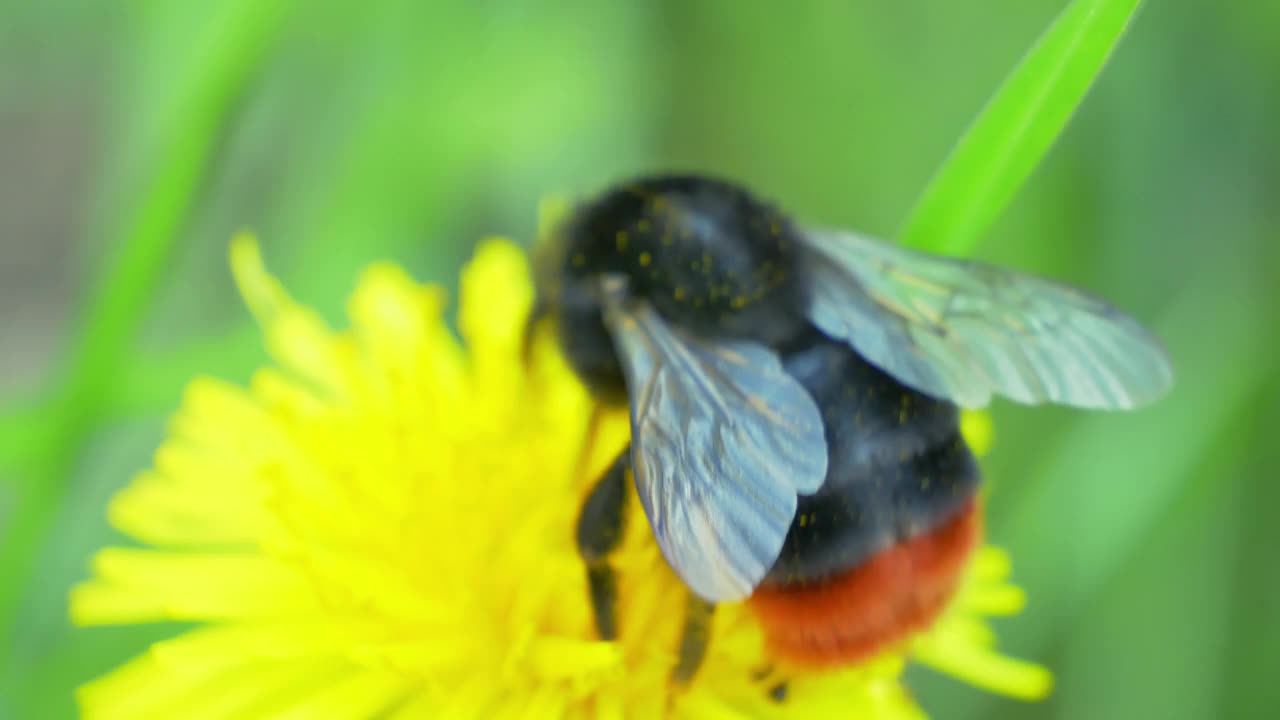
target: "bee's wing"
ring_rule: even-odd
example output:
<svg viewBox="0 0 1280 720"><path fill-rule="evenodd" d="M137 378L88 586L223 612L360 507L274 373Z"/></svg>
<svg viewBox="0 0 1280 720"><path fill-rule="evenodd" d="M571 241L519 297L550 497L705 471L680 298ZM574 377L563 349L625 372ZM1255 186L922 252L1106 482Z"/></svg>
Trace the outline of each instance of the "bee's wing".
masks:
<svg viewBox="0 0 1280 720"><path fill-rule="evenodd" d="M843 232L812 230L805 232L814 287L809 316L824 334L846 341L868 360L907 385L965 407L983 407L994 393L1028 404L1047 402L1097 409L1128 409L1158 399L1172 384L1172 368L1160 343L1134 320L1104 302L1076 290L1035 277L973 262L927 254Z"/></svg>
<svg viewBox="0 0 1280 720"><path fill-rule="evenodd" d="M607 303L606 318L623 365L631 408L633 470L639 495L663 555L688 587L705 599L716 603L747 598L776 561L794 516L798 495L815 493L825 479L827 460L825 435L818 407L802 385L784 371L777 355L756 343L699 339L668 326L648 304Z"/></svg>

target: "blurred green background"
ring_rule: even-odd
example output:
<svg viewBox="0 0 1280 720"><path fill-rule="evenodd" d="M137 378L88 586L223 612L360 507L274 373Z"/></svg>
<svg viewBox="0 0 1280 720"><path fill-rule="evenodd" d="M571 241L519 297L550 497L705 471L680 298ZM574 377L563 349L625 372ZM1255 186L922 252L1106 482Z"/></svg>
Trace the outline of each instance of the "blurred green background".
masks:
<svg viewBox="0 0 1280 720"><path fill-rule="evenodd" d="M240 227L259 231L270 263L295 293L340 323L344 297L363 262L394 258L423 280L449 283L473 244L489 233L531 239L537 200L547 191L587 192L634 172L658 169L702 170L737 178L809 219L891 237L956 138L1064 2L1060 0L989 0L982 2L470 2L233 0L183 3L0 2L0 550L0 719L72 716L71 690L173 628L70 629L66 620L66 589L85 575L92 550L116 539L104 520L105 499L147 463L187 378L201 372L243 381L264 356L225 269L226 241ZM1137 414L1105 415L998 405L998 446L987 463L992 485L990 535L1015 553L1016 576L1031 594L1029 610L999 626L1006 649L1051 666L1059 680L1051 700L1029 705L993 697L918 669L910 677L925 707L944 718L1273 718L1280 707L1279 443L1280 279L1280 3L1165 1L1148 2L1066 133L975 252L981 258L1057 277L1100 293L1152 324L1171 347L1180 382L1167 401Z"/></svg>

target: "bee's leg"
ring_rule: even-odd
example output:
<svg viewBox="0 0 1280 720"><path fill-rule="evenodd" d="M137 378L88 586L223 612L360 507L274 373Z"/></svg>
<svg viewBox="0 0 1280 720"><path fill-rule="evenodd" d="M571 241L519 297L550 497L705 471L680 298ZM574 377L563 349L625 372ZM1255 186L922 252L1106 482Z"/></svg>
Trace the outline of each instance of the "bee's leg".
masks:
<svg viewBox="0 0 1280 720"><path fill-rule="evenodd" d="M672 679L676 684L685 685L694 677L703 662L709 642L715 605L700 598L690 592L687 596L688 603L677 663L671 675Z"/></svg>
<svg viewBox="0 0 1280 720"><path fill-rule="evenodd" d="M574 480L580 483L585 481L592 461L596 454L596 446L600 428L603 423L605 412L604 406L598 402L593 405L583 437L574 470ZM629 448L622 453L629 459ZM609 472L613 472L612 467Z"/></svg>
<svg viewBox="0 0 1280 720"><path fill-rule="evenodd" d="M577 526L577 545L586 565L591 600L597 629L601 639L612 640L617 638L617 574L607 559L622 541L628 492L627 483L630 476L630 450L626 448L592 490L582 507Z"/></svg>

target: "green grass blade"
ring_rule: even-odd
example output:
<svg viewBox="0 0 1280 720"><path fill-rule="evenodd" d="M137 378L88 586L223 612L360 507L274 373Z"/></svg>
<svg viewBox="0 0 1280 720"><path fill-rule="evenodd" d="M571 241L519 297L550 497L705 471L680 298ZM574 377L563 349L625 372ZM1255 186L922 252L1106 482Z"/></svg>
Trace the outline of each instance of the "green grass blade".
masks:
<svg viewBox="0 0 1280 720"><path fill-rule="evenodd" d="M223 127L247 89L289 6L288 0L238 0L225 4L217 22L204 31L209 43L191 50L200 54L161 115L171 122L139 205L127 214L113 252L88 296L68 356L70 360L47 408L54 416L38 430L46 451L30 458L15 487L16 505L9 523L0 529L0 640L9 637L13 615L32 570L33 554L57 509L63 494L61 484L85 435L93 429L108 397L106 389L128 352L147 311L168 258L207 171Z"/></svg>
<svg viewBox="0 0 1280 720"><path fill-rule="evenodd" d="M87 301L74 344L66 355L73 360L66 379L66 393L74 397L96 396L126 353L147 311L171 249L177 239L216 150L223 128L256 70L288 3L281 0L266 3L239 1L227 4L217 26L209 29L218 37L198 61L169 109L175 121L137 208L126 218L122 235Z"/></svg>
<svg viewBox="0 0 1280 720"><path fill-rule="evenodd" d="M909 246L956 255L969 254L979 237L996 218L1053 143L1103 67L1142 0L1075 0L1064 10L1015 69L960 141L927 187L900 233L901 242Z"/></svg>

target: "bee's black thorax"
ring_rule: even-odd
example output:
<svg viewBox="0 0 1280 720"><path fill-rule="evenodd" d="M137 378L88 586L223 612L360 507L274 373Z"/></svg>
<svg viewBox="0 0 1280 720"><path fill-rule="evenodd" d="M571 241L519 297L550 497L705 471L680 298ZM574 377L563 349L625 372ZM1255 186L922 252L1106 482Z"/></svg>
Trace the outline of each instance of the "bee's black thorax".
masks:
<svg viewBox="0 0 1280 720"><path fill-rule="evenodd" d="M628 295L645 300L673 324L693 333L756 340L775 347L808 326L804 319L805 287L798 260L799 244L793 224L785 215L733 185L699 178L674 176L637 181L613 190L575 212L560 230L555 306L562 348L578 373L597 394L620 401L625 395L621 371L602 317L598 287L602 275L625 277Z"/></svg>
<svg viewBox="0 0 1280 720"><path fill-rule="evenodd" d="M960 433L957 407L911 390L873 366L839 342L812 330L784 348L783 359L787 372L801 381L817 402L823 418L829 453L828 476L817 494L800 497L796 514L781 552L768 577L768 582L787 585L817 580L851 569L893 544L932 530L947 521L971 499L980 481L978 466Z"/></svg>

